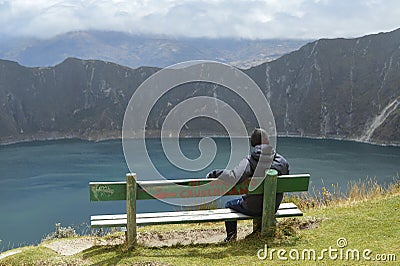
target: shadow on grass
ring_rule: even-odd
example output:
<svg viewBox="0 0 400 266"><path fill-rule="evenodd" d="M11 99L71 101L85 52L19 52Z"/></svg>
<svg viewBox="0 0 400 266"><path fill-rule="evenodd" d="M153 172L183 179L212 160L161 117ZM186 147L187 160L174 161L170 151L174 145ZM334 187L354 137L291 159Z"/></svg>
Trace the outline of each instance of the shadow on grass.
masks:
<svg viewBox="0 0 400 266"><path fill-rule="evenodd" d="M252 255L256 256L258 250L266 244L271 247L295 246L299 238L296 236L287 236L278 235L272 239L268 239L261 237L259 231L247 236L246 238L235 242L224 243L177 245L164 247L150 247L138 246L134 249L128 252L126 245L106 246L96 246L87 250L82 253L85 260L94 261L94 265L114 265L125 259L130 261L135 258L140 259L137 261L138 265L143 262L143 258L147 261L160 261L164 258L180 258L184 260L190 260L190 258L217 259L223 259L227 257L246 256ZM164 265L158 263L153 265Z"/></svg>
<svg viewBox="0 0 400 266"><path fill-rule="evenodd" d="M84 261L85 260L94 261L92 265L115 265L123 259L131 257L129 255L129 254L124 247L126 246L124 245L117 245L115 246L95 246L82 252Z"/></svg>

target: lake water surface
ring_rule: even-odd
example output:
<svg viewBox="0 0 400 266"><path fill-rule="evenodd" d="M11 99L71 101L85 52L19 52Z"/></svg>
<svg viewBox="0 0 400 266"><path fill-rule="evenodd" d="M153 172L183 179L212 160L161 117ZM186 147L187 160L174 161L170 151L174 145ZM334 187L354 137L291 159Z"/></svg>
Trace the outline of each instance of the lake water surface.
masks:
<svg viewBox="0 0 400 266"><path fill-rule="evenodd" d="M128 170L122 150L121 141L90 142L77 140L61 140L15 144L0 147L0 251L21 245L38 243L45 235L54 230L55 223L60 222L64 227L71 226L83 228L82 224L90 223L90 214L125 213L125 202L112 202L90 203L88 183L92 181L123 181ZM290 164L291 173L311 173L311 189L319 190L324 183L328 188L332 184L338 184L344 192L349 181L356 181L370 177L376 177L377 181L382 184L390 182L400 174L400 147L385 147L345 141L303 139L297 138L278 138L277 151L286 157ZM147 142L150 155L158 170L169 178L200 178L214 168L223 168L226 164L230 148L228 139L216 139L218 146L218 155L211 165L204 170L192 173L182 171L169 164L162 152L160 141L154 139ZM138 211L159 211L180 208L168 205L154 200L138 202ZM182 151L190 158L195 158L199 155L198 144L199 139L185 139L181 141ZM142 164L143 160L138 156L135 172L146 175L147 166Z"/></svg>

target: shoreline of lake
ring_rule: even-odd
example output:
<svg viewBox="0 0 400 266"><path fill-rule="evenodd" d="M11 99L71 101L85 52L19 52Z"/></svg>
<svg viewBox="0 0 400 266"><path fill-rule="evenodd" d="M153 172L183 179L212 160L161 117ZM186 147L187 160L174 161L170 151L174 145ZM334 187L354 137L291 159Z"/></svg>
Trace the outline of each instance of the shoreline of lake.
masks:
<svg viewBox="0 0 400 266"><path fill-rule="evenodd" d="M50 136L44 136L40 135L27 138L7 140L0 140L0 146L5 146L25 143L36 142L52 141L63 140L79 140L93 142L99 142L117 140L122 140L121 134L116 135L112 133L104 135L103 137L97 136L98 137L90 136L91 137L74 135L75 134L68 135L58 136L58 134L53 134ZM369 141L364 141L360 139L355 138L335 137L311 136L306 135L284 134L278 134L277 137L280 138L300 138L304 139L327 140L346 141L367 144L379 146L400 147L400 143L384 143ZM202 136L188 135L182 138L202 138L206 137L219 138L225 138L228 136L220 135L206 135ZM153 138L157 139L158 137L148 137L149 139Z"/></svg>

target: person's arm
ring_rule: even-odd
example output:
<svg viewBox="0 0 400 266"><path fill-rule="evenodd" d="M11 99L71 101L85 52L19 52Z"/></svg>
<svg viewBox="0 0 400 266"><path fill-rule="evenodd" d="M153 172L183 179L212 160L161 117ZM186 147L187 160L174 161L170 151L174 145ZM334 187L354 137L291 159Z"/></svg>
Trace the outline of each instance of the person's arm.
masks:
<svg viewBox="0 0 400 266"><path fill-rule="evenodd" d="M207 176L207 178L216 178L216 177L226 182L230 185L234 185L234 184L242 182L246 179L252 176L252 171L250 165L250 164L247 158L243 158L240 162L234 169L230 170L214 170L210 172Z"/></svg>
<svg viewBox="0 0 400 266"><path fill-rule="evenodd" d="M277 170L279 175L288 175L289 173L289 165L286 159L282 156L278 154L277 153L274 159L270 168L273 169Z"/></svg>
<svg viewBox="0 0 400 266"><path fill-rule="evenodd" d="M217 178L221 175L224 170L222 169L217 169L213 170L207 174L206 178Z"/></svg>

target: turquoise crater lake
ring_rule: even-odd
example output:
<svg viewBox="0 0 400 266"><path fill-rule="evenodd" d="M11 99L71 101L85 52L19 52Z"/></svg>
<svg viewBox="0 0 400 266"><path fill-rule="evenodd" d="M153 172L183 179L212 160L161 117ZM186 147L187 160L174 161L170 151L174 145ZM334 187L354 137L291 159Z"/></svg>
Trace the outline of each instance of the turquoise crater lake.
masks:
<svg viewBox="0 0 400 266"><path fill-rule="evenodd" d="M60 140L14 144L0 147L0 251L21 245L38 243L45 235L54 230L55 223L59 222L65 227L70 226L85 228L91 214L114 213L124 213L124 202L89 203L89 181L120 181L125 179L125 174L128 170L123 154L121 141L92 142L77 140ZM346 191L348 182L375 176L380 184L390 183L400 173L400 147L386 147L346 141L305 139L297 138L278 138L277 151L286 157L290 164L291 173L311 173L311 188L318 191L324 183L328 188L332 184L338 184L342 191ZM170 178L202 178L211 169L225 167L230 148L229 139L217 138L218 154L212 164L204 170L191 173L180 170L169 163L163 154L159 139L148 140L147 145L152 160L160 172ZM138 203L138 211L159 211L177 208L155 200L151 200ZM193 159L199 155L198 145L199 139L183 139L180 144L184 154ZM138 157L137 172L145 176L147 166L140 163L144 160Z"/></svg>

